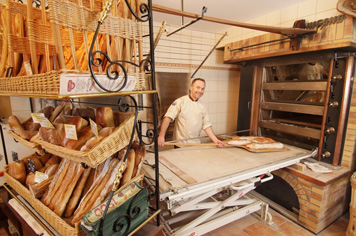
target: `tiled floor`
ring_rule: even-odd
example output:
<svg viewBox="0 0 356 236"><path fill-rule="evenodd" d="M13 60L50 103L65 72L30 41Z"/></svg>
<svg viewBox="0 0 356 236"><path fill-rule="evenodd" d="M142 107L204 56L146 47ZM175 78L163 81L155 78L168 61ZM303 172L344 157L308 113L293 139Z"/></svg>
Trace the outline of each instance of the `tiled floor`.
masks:
<svg viewBox="0 0 356 236"><path fill-rule="evenodd" d="M315 234L309 231L297 224L289 220L275 211L270 209L273 219L273 224L269 225L265 222L260 220L258 217L251 215L245 217L208 233L202 236L314 236ZM341 217L332 224L317 235L318 236L345 236L346 234L347 227L349 223L349 213L347 213ZM0 236L8 236L4 228L0 228Z"/></svg>
<svg viewBox="0 0 356 236"><path fill-rule="evenodd" d="M261 220L255 216L249 215L241 219L226 225L208 233L203 236L272 236L314 236L315 234L290 220L285 217L274 210L270 209L273 219L273 223L270 227L266 222ZM341 217L328 227L316 235L321 236L345 236L346 234L347 227L349 223L349 213L347 213Z"/></svg>

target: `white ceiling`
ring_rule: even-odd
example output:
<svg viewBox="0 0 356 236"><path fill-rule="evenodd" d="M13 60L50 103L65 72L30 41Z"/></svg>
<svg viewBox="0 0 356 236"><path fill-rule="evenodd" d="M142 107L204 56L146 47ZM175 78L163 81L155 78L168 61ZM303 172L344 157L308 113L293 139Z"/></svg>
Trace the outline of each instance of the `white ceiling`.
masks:
<svg viewBox="0 0 356 236"><path fill-rule="evenodd" d="M208 7L205 16L213 17L241 22L246 22L250 20L269 13L297 4L307 0L234 0L152 0L153 4L161 5L175 9L182 10L182 1L183 1L183 10L192 13L201 15L203 6ZM188 27L188 28L210 32L214 32L221 31L230 27L231 26L208 22L201 20ZM157 12L153 12L153 20L157 22L161 22L165 20L169 25L181 25L182 17L165 14ZM190 22L193 18L184 18L184 24Z"/></svg>

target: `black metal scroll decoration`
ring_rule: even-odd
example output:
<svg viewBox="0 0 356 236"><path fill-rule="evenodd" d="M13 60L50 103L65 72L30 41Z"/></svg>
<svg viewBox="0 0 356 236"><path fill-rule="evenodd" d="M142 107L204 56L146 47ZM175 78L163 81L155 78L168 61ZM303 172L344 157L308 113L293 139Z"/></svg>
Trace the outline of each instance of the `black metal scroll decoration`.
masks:
<svg viewBox="0 0 356 236"><path fill-rule="evenodd" d="M140 193L146 189L148 188L146 187L144 188L142 188L131 200L128 208L126 214L124 214L118 217L114 222L113 226L113 230L115 233L119 233L120 232L124 229L123 233L120 235L127 235L131 225L132 220L136 219L140 214L143 210L141 207L137 206L134 205L135 202Z"/></svg>
<svg viewBox="0 0 356 236"><path fill-rule="evenodd" d="M129 95L128 95L121 97L119 100L119 105L125 97L129 97L133 102L135 107L135 115L134 122L130 139L129 143L127 151L128 150L130 150L131 146L132 143L135 135L135 131L137 126L137 120L138 114L137 103L135 99L131 96ZM103 235L103 228L106 215L114 193L117 190L118 186L118 185L114 183L114 186L111 192L110 192L106 207L105 208L102 218L100 220L99 230L99 234L100 236ZM124 163L126 163L127 159L127 156L129 152L126 152L122 161ZM125 103L123 106L127 106ZM122 172L124 171L123 169Z"/></svg>
<svg viewBox="0 0 356 236"><path fill-rule="evenodd" d="M127 72L122 63L128 63L139 68L143 66L145 71L149 70L150 66L144 66L151 63L151 61L147 59L142 60L138 65L132 62L123 60L118 60L112 61L107 54L99 50L93 51L94 45L98 35L100 27L107 16L111 8L113 0L109 0L101 13L98 21L98 25L95 32L90 48L88 62L91 75L97 85L103 90L107 92L118 92L122 90L126 86L127 82ZM106 75L109 80L116 80L120 78L120 70L123 74L122 78L123 82L119 88L111 90L105 87L100 83L95 74L93 67L99 67L103 65L104 60L99 57L93 58L98 54L104 56L109 64L106 70ZM149 11L149 6L145 3L141 3L139 8L142 15L141 17L138 17L132 9L128 1L129 0L125 0L126 3L130 11L138 21L146 22L150 19L152 14L150 10ZM117 70L113 69L114 64L120 68Z"/></svg>

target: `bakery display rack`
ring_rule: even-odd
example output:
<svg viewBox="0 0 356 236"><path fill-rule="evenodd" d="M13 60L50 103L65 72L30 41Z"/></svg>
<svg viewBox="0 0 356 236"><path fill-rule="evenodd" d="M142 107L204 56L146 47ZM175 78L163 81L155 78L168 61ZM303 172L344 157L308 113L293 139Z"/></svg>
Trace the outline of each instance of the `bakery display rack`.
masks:
<svg viewBox="0 0 356 236"><path fill-rule="evenodd" d="M59 71L49 71L45 73L37 73L36 67L32 64L34 75L0 78L0 95L52 99L56 100L122 96L129 99L131 104L122 103L123 111L127 111L131 108L135 108L135 115L128 119L124 127L127 129L124 133L119 127L115 130L109 142L118 137L120 138L109 145L114 146L117 141L122 146L130 146L134 138L138 138L140 142L154 147L153 154L158 164L157 123L157 117L154 52L153 35L152 1L135 6L140 14L136 15L136 9L132 8L129 1L125 0L126 5L137 22L148 22L150 47L150 54L148 58L136 63L136 57L132 63L131 60L111 60L109 54L100 50L96 40L99 35L111 32L107 27L117 21L123 21L108 14L114 1L108 1L100 14L97 26L91 42L90 51L86 50L87 59L91 76L100 92L79 94L64 94L60 92L62 75L81 73L76 56L75 47L71 49L75 72L66 69L64 55L61 47L63 38L62 33L64 27L69 33L69 40L72 47L75 43L72 30L75 29L71 21L71 28L55 14L67 10L73 5L66 1L49 1L49 11L42 16L44 20L49 13L50 21L44 21L43 25L52 28L55 50L48 41L37 42L37 49L42 50L38 45L43 43L45 52L44 53L48 68L51 52L57 53ZM73 228L51 211L39 201L31 196L26 188L7 174L5 174L7 181L6 189L12 196L16 196L13 190L25 198L36 211L59 233L65 235L80 235L84 233L77 224ZM135 217L128 212L122 217L127 220L125 224L114 225L114 231L120 235L130 235L134 233L149 221L155 218L159 227L159 190L158 165L157 174L153 185L146 187L150 190L148 202L153 204L149 206L150 215L134 229L129 229L131 222ZM45 143L40 143L41 147L46 151L55 153L64 158L81 162L86 166L95 167L111 155L114 149L107 153L102 153L100 149L98 154L94 154L92 159L88 158L83 161L81 152L76 157L72 152L59 154L58 147L53 147ZM126 166L127 152L124 157L106 205L104 213L97 230L97 235L103 235L105 228L105 222L109 205L114 194L118 189L118 183ZM135 99L132 95L144 95L152 96L152 107L146 107L138 106ZM140 108L152 109L153 117L150 121L144 121L138 120L137 111ZM135 87L128 91L121 91L127 85L132 74L136 76ZM29 22L37 17L37 9L27 6L27 10L31 8L33 12L27 11L26 16ZM36 42L29 37L30 52L31 56L36 55ZM25 7L9 0L7 9L13 7L19 11ZM114 88L101 79L104 74L109 81L117 83ZM146 86L146 76L150 74L150 90ZM142 134L142 124L147 124L148 128L145 134ZM91 31L90 27L80 25L80 30ZM90 11L88 15L94 15L97 20L98 11ZM64 9L55 10L62 4ZM109 23L103 24L106 18ZM8 35L12 35L10 31L7 31ZM11 47L12 51L18 47ZM101 69L106 68L106 73ZM128 142L122 142L122 138ZM140 212L142 209L134 209ZM84 41L89 39L84 37ZM123 133L127 136L122 137ZM37 149L38 145L33 147ZM15 44L16 40L11 43Z"/></svg>

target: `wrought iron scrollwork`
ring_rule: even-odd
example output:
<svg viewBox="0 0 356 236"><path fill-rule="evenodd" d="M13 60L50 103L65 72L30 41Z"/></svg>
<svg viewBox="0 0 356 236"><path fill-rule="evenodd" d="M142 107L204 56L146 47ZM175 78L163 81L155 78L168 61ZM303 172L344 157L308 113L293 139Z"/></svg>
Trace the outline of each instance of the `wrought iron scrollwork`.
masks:
<svg viewBox="0 0 356 236"><path fill-rule="evenodd" d="M151 67L151 60L147 59L142 60L138 65L130 61L122 60L118 60L112 61L107 54L99 50L93 51L95 42L98 36L99 31L100 27L107 15L112 5L112 1L109 1L100 15L97 28L94 35L90 48L89 53L88 63L90 72L96 84L103 90L107 92L118 92L122 90L126 86L127 82L127 77L128 75L126 69L123 64L127 63L134 66L139 68L142 67L144 71L149 72ZM103 56L109 64L106 70L106 75L109 80L116 80L120 78L120 75L123 75L122 80L121 87L113 89L109 89L103 86L99 81L94 71L93 67L101 67L104 61L101 57L97 56L98 54ZM128 7L131 12L138 21L144 22L148 21L151 17L151 11L149 10L149 6L145 3L140 3L140 11L143 15L141 17L137 16L129 4L128 0L125 1ZM114 66L118 66L119 70L114 69L113 70ZM122 73L120 74L120 70Z"/></svg>

